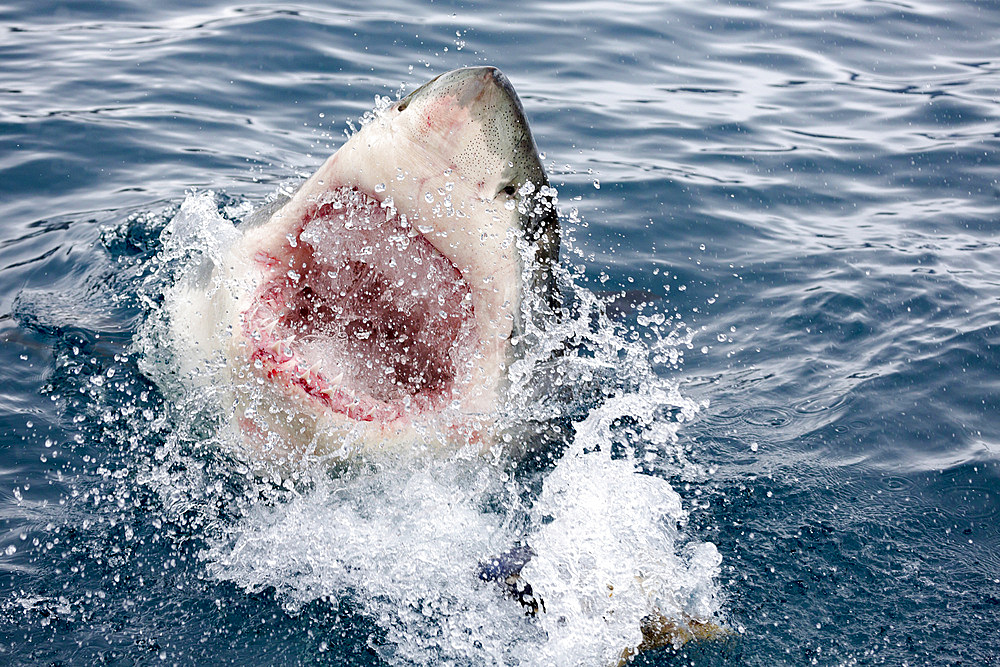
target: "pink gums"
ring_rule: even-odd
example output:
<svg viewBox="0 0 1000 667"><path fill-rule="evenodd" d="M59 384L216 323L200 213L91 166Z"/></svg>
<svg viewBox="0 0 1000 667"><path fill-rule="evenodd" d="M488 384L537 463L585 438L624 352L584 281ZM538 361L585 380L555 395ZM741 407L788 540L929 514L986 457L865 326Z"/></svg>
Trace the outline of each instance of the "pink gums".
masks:
<svg viewBox="0 0 1000 667"><path fill-rule="evenodd" d="M296 387L325 408L359 422L392 422L400 418L443 408L450 400L477 345L470 291L457 268L426 239L374 198L353 189L342 188L331 193L327 201L306 214L278 251L258 253L255 259L266 275L242 319L252 364L272 382Z"/></svg>

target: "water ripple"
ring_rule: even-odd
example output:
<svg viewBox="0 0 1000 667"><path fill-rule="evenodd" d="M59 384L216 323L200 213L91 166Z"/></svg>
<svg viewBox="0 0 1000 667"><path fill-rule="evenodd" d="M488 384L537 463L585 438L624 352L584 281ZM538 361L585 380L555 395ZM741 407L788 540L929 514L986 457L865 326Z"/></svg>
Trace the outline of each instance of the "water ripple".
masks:
<svg viewBox="0 0 1000 667"><path fill-rule="evenodd" d="M710 405L679 434L716 472L682 470L693 522L721 546L733 621L747 626L739 642L689 649L694 664L877 663L995 662L1000 450L1000 228L997 223L1000 194L1000 10L991 2L807 0L676 3L587 0L506 3L502 8L454 3L342 2L335 8L308 1L285 5L43 1L0 4L0 330L4 388L0 395L0 508L9 530L0 543L0 568L32 591L0 605L0 626L15 661L142 662L162 655L178 662L210 662L225 654L238 662L378 661L373 630L343 599L289 616L267 592L246 596L208 586L198 576L195 553L173 525L151 525L153 499L109 496L113 471L78 473L57 463L74 455L103 463L125 448L113 431L116 415L87 413L88 376L119 369L143 308L122 296L121 280L140 275L164 220L190 188L221 190L255 203L309 172L340 142L347 123L372 107L374 95L391 95L452 67L490 63L504 68L518 90L564 207L566 255L600 289L644 290L664 298L655 307L690 324L696 335L681 367L661 372L691 378L684 389ZM129 542L121 524L94 523L55 535L58 512L93 487L86 504L134 506L142 533ZM142 373L132 368L121 391L142 394ZM145 435L151 452L163 436L151 422ZM189 510L194 499L172 497L162 502ZM81 524L106 515L81 511ZM148 607L125 607L144 596Z"/></svg>

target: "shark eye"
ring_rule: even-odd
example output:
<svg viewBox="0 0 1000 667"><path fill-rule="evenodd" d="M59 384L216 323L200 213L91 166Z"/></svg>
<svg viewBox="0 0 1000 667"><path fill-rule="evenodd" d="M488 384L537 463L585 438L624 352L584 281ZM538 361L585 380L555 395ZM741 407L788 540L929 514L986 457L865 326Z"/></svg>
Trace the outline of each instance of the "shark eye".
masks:
<svg viewBox="0 0 1000 667"><path fill-rule="evenodd" d="M503 192L508 196L512 196L516 193L517 189L515 184L510 184L503 188Z"/></svg>
<svg viewBox="0 0 1000 667"><path fill-rule="evenodd" d="M398 104L397 109L398 113L403 111L407 108L409 101L408 99L404 99Z"/></svg>

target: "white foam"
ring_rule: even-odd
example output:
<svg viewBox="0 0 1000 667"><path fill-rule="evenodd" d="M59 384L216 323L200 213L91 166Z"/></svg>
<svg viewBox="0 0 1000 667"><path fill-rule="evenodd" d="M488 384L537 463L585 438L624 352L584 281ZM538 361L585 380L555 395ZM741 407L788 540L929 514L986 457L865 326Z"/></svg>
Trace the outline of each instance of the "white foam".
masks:
<svg viewBox="0 0 1000 667"><path fill-rule="evenodd" d="M634 394L613 399L594 411L578 427L577 438L547 478L532 514L532 530L529 541L536 554L523 569L523 576L547 610L537 618L547 638L538 649L539 664L566 665L616 664L625 647L636 647L642 640L641 623L647 616L658 615L682 625L690 618L710 619L718 596L713 582L721 560L713 544L688 543L684 556L678 553L678 526L687 519L679 496L666 480L639 473L630 458L611 458L612 422L646 410Z"/></svg>

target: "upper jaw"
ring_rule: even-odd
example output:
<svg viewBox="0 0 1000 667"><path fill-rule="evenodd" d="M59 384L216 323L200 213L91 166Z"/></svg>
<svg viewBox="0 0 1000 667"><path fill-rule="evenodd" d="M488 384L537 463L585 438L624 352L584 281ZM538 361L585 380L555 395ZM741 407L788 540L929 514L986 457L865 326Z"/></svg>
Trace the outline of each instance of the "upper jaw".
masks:
<svg viewBox="0 0 1000 667"><path fill-rule="evenodd" d="M520 262L517 245L519 231L515 222L517 213L494 201L490 190L458 171L453 163L407 138L387 120L376 119L359 131L322 165L287 204L274 215L272 230L259 229L261 235L270 233L279 243L332 190L338 187L353 187L393 209L456 267L470 288L479 335L488 348L503 348L510 339L517 310L520 306Z"/></svg>

